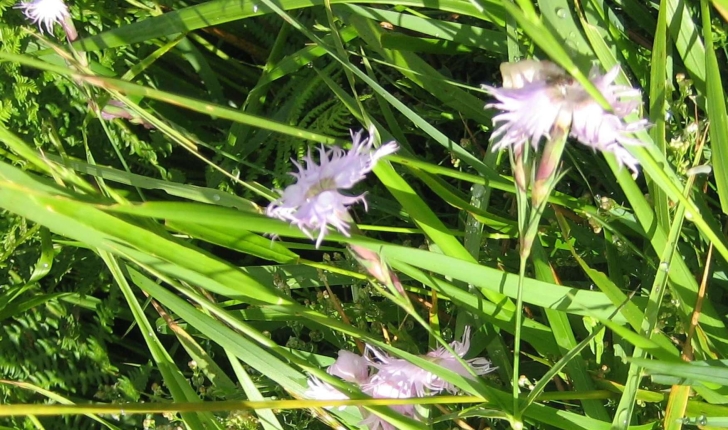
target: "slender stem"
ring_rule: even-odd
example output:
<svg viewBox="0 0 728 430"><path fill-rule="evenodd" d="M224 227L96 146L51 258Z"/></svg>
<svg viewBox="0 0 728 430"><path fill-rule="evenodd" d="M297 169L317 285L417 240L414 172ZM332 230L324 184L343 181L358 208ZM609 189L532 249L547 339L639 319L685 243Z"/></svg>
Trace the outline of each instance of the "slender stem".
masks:
<svg viewBox="0 0 728 430"><path fill-rule="evenodd" d="M521 411L519 409L519 397L520 361L521 339L522 314L521 310L523 305L523 296L522 294L526 268L529 255L525 253L521 252L520 261L518 287L516 307L516 313L514 351L513 366L513 407L514 421L520 422ZM524 242L522 237L521 242Z"/></svg>
<svg viewBox="0 0 728 430"><path fill-rule="evenodd" d="M525 145L521 148L510 152L511 162L516 180L516 196L518 215L520 264L517 296L515 330L514 351L512 380L513 416L511 424L513 428L520 428L521 412L519 408L519 394L521 335L523 297L522 294L527 262L530 252L528 233L530 222L528 191L531 175L531 153L529 145Z"/></svg>
<svg viewBox="0 0 728 430"><path fill-rule="evenodd" d="M571 118L559 115L557 123L552 132L552 138L546 144L539 157L528 152L529 146L525 144L523 153L511 152L511 160L517 185L516 193L519 217L520 261L516 308L513 371L513 419L511 424L513 428L522 428L519 395L521 337L523 314L523 288L527 264L534 242L537 238L540 220L545 208L548 203L548 199L560 177L558 170L568 133L568 128ZM528 193L529 188L531 192L531 198L529 202Z"/></svg>

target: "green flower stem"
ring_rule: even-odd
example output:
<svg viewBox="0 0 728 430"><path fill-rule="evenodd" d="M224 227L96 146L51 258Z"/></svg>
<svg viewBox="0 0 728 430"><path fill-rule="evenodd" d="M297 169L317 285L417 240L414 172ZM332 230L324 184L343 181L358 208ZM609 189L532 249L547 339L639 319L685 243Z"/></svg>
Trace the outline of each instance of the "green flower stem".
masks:
<svg viewBox="0 0 728 430"><path fill-rule="evenodd" d="M552 137L546 144L540 158L534 156L527 160L528 147L524 145L525 150L522 154L514 153L512 160L515 178L522 177L529 179L530 175L524 175L526 165L530 162L534 167L528 170L536 172L531 185L531 193L530 208L528 203L527 184L517 186L517 201L519 208L520 259L518 289L516 307L516 325L514 347L513 376L513 428L522 427L519 397L519 379L521 331L522 322L523 288L527 263L534 241L537 237L540 220L551 193L561 177L558 169L568 135L568 122L563 118L559 118L552 132Z"/></svg>

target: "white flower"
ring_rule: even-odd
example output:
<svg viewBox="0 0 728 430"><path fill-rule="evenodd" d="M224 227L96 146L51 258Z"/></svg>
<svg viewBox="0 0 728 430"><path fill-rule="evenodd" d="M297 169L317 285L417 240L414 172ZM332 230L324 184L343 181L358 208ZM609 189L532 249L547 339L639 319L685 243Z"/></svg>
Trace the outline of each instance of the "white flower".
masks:
<svg viewBox="0 0 728 430"><path fill-rule="evenodd" d="M63 0L33 0L29 2L22 2L14 7L21 9L27 18L35 24L37 23L42 33L44 25L48 33L52 33L54 24L61 24L65 29L64 20L70 16L68 8Z"/></svg>
<svg viewBox="0 0 728 430"><path fill-rule="evenodd" d="M638 161L625 149L624 145L642 145L641 141L630 137L631 133L646 129L649 125L646 119L627 124L623 121L624 117L636 110L639 105L637 99L640 95L639 91L629 87L612 84L619 72L619 67L615 66L606 75L600 76L596 68L591 70L590 79L603 95L613 109L613 113L605 112L602 107L591 98L579 104L574 110L570 135L586 145L603 152L612 152L615 156L620 165L625 165L637 174ZM627 101L621 100L627 97Z"/></svg>
<svg viewBox="0 0 728 430"><path fill-rule="evenodd" d="M345 236L349 236L349 223L351 219L348 213L348 206L360 201L365 202L364 195L348 196L343 194L338 190L349 190L372 170L379 159L396 151L398 147L393 141L373 151L371 139L362 139L360 133L352 134L353 146L348 152L338 147L327 149L323 147L319 149L320 160L318 165L313 159L311 152L304 158L305 166L293 161L299 172L290 174L296 178L296 183L286 188L282 193L280 198L270 204L266 211L268 216L288 221L299 228L309 237L313 239L312 231L318 230L315 247L319 247L327 232L328 225L333 226Z"/></svg>
<svg viewBox="0 0 728 430"><path fill-rule="evenodd" d="M491 137L498 140L493 150L510 147L518 151L526 141L536 150L542 137L548 138L556 122L567 121L561 127L571 127L569 135L595 150L611 152L615 155L620 165L625 165L636 173L638 161L625 149L624 145L640 145L641 141L631 138L629 134L649 127L645 119L627 125L623 119L638 108L640 92L630 87L612 84L619 73L619 66L615 67L602 76L596 67L592 69L589 79L609 103L613 111L605 111L582 86L556 65L548 61L525 60L517 63L502 63L501 68L504 84L502 88L483 86L496 98L497 102L486 106L496 108L503 111L492 119L497 127Z"/></svg>

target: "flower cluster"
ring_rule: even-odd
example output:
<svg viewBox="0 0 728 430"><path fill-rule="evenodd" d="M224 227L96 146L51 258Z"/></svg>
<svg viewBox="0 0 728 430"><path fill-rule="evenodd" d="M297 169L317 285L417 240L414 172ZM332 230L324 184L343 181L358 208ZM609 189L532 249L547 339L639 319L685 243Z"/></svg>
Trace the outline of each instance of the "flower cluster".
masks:
<svg viewBox="0 0 728 430"><path fill-rule="evenodd" d="M270 204L266 211L268 216L288 221L299 228L313 240L312 231L318 231L316 238L316 247L320 246L327 232L328 225L334 227L345 236L349 236L349 224L351 219L348 213L348 206L361 201L366 205L364 195L350 196L343 194L339 190L349 190L372 170L379 159L396 151L398 147L393 141L373 151L371 139L362 139L362 131L352 134L353 146L348 152L336 146L330 148L320 147L319 152L319 165L315 162L310 150L308 154L303 160L305 165L292 161L299 171L291 174L297 181L281 192L281 197Z"/></svg>
<svg viewBox="0 0 728 430"><path fill-rule="evenodd" d="M38 25L42 33L44 28L49 34L53 34L53 25L58 24L62 26L69 40L74 41L77 37L77 32L72 22L68 8L63 0L34 0L27 2L22 2L14 7L22 10L27 19Z"/></svg>
<svg viewBox="0 0 728 430"><path fill-rule="evenodd" d="M328 373L351 383L357 384L362 391L373 398L391 398L395 399L420 397L445 391L455 394L457 390L452 384L406 360L392 357L370 346L366 346L372 357L363 357L342 349L336 362L327 369ZM421 357L431 362L465 377L472 378L471 371L477 375L483 375L495 370L485 358L477 358L466 360L469 369L443 346ZM346 395L330 385L315 378L311 378L306 396L318 400L338 400L349 399ZM378 416L362 409L364 418L360 425L365 425L371 430L394 430L393 426ZM450 344L451 349L461 358L466 354L470 347L470 328L466 327L461 342L455 341ZM418 418L414 405L395 405L390 407L403 415L413 418Z"/></svg>
<svg viewBox="0 0 728 430"><path fill-rule="evenodd" d="M498 101L485 107L502 110L492 119L497 128L491 137L498 140L494 150L509 147L518 152L524 143L529 142L536 150L542 137L549 138L556 122L567 130L570 125L570 136L595 150L612 152L621 166L625 165L637 174L638 161L625 149L625 145L641 145L640 141L631 137L631 133L646 129L649 124L645 119L628 124L623 120L640 106L639 91L630 87L613 84L620 70L618 65L602 76L596 67L592 69L589 79L611 105L611 111L606 111L582 86L556 65L548 61L525 60L515 63L505 63L500 66L504 84L502 88L483 86Z"/></svg>

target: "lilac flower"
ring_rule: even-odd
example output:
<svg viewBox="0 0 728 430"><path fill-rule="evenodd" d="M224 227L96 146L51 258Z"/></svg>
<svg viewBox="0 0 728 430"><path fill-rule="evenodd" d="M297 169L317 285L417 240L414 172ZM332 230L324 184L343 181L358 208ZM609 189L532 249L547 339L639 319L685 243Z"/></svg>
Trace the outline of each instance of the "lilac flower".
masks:
<svg viewBox="0 0 728 430"><path fill-rule="evenodd" d="M444 391L456 393L456 387L433 374L403 359L394 358L370 346L366 346L375 359L362 357L344 350L340 351L338 359L327 369L328 373L339 377L349 382L358 384L363 392L374 398L398 399L422 397ZM457 358L443 347L427 353L423 358L461 375L472 379L472 374L459 362ZM328 400L349 399L346 395L314 377L308 380L309 389L306 393L307 397L320 400ZM364 417L360 424L368 427L369 430L396 430L393 426L384 419L375 414L360 408ZM476 358L464 361L476 375L482 375L495 370L485 358ZM466 354L470 347L470 328L466 327L461 342L455 341L450 344L451 349L461 358ZM414 405L391 405L393 410L407 417L419 419ZM370 372L371 368L377 369L375 373Z"/></svg>
<svg viewBox="0 0 728 430"><path fill-rule="evenodd" d="M530 141L532 147L537 148L542 137L547 137L558 115L559 108L554 105L553 99L557 97L558 89L549 83L555 81L562 72L557 66L550 62L540 62L533 60L525 60L517 63L504 63L500 66L504 84L503 88L497 88L484 85L483 87L496 98L499 102L486 105L486 108L497 108L503 112L493 118L494 125L502 123L493 133L491 139L500 139L492 150L498 150L508 147L512 147L516 150L520 149L524 142Z"/></svg>
<svg viewBox="0 0 728 430"><path fill-rule="evenodd" d="M446 391L454 394L457 390L453 385L438 376L415 365L406 360L390 357L370 347L378 362L371 365L378 369L377 380L370 381L370 385L386 381L386 383L398 386L402 392L410 392L419 397L425 396L426 392L435 393ZM447 369L465 377L472 378L471 373L461 364L459 360L443 347L441 347L428 353L424 358ZM451 349L461 358L466 354L470 347L470 327L465 328L461 342L455 341L450 344ZM496 369L490 367L490 362L484 358L476 358L465 361L477 375L484 375Z"/></svg>
<svg viewBox="0 0 728 430"><path fill-rule="evenodd" d="M52 28L54 24L60 24L66 28L65 20L70 17L69 10L63 0L34 0L27 2L22 2L14 7L21 9L27 18L38 25L42 33L44 25L48 33L52 33Z"/></svg>
<svg viewBox="0 0 728 430"><path fill-rule="evenodd" d="M369 366L366 358L345 350L340 350L337 359L327 370L329 374L336 376L348 382L360 384L364 384L369 379Z"/></svg>
<svg viewBox="0 0 728 430"><path fill-rule="evenodd" d="M315 400L348 400L349 397L329 384L316 378L312 377L308 379L308 389L305 393L305 397ZM345 405L344 407L339 407L339 411L345 409Z"/></svg>
<svg viewBox="0 0 728 430"><path fill-rule="evenodd" d="M503 63L501 67L504 83L502 88L484 86L498 101L487 106L503 111L494 117L493 122L497 127L491 139L498 139L493 150L510 147L518 152L526 141L536 150L542 137L549 138L555 124L566 129L571 126L570 136L595 150L612 152L620 165L625 165L636 173L638 162L626 149L624 145L641 145L640 141L629 136L628 134L648 128L648 123L645 119L627 125L623 119L638 108L640 92L630 87L612 84L619 73L619 66L615 67L602 76L596 67L592 69L589 79L610 104L612 112L605 111L579 83L575 81L559 67L548 61L525 60L517 63Z"/></svg>
<svg viewBox="0 0 728 430"><path fill-rule="evenodd" d="M329 374L336 376L348 382L359 384L365 384L369 377L369 366L366 358L355 354L345 350L340 350L337 359L327 370ZM309 388L306 392L306 397L318 400L345 400L350 398L346 394L342 393L331 385L316 378L312 377L308 381ZM344 407L339 408L344 410Z"/></svg>
<svg viewBox="0 0 728 430"><path fill-rule="evenodd" d="M329 224L348 237L350 217L348 213L349 206L360 201L367 205L363 194L358 196L346 196L338 190L349 190L372 170L379 159L396 151L398 147L393 141L373 151L370 139L361 139L362 131L352 134L353 146L348 152L338 147L327 149L323 146L319 150L320 160L318 165L313 159L311 152L304 158L305 166L293 161L299 172L290 174L296 178L296 183L286 188L282 193L280 198L270 204L266 211L268 216L288 221L299 228L309 237L313 239L312 231L318 230L315 247L319 247L325 236Z"/></svg>
<svg viewBox="0 0 728 430"><path fill-rule="evenodd" d="M472 374L467 370L459 360L443 347L439 348L427 354L427 358L434 363L453 372L465 377L472 378ZM455 394L457 390L452 384L428 372L423 385L433 392L440 392L444 390L449 392ZM483 375L491 372L495 370L487 359L479 357L471 359L465 361L476 375ZM450 347L461 359L466 354L470 347L470 327L466 327L463 333L461 342L454 341L450 343Z"/></svg>
<svg viewBox="0 0 728 430"><path fill-rule="evenodd" d="M373 398L401 399L417 397L417 393L413 391L413 385L401 379L389 378L385 375L378 373L372 376L369 382L361 387L362 391ZM389 422L377 415L363 409L362 413L364 417L360 424L365 425L371 430L376 430L380 428L383 430L393 430L394 428ZM401 414L412 418L416 417L415 405L410 404L408 405L391 405L390 408Z"/></svg>
<svg viewBox="0 0 728 430"><path fill-rule="evenodd" d="M358 425L365 426L370 430L397 430L392 424L375 414L365 410L362 410L362 412L365 417Z"/></svg>

